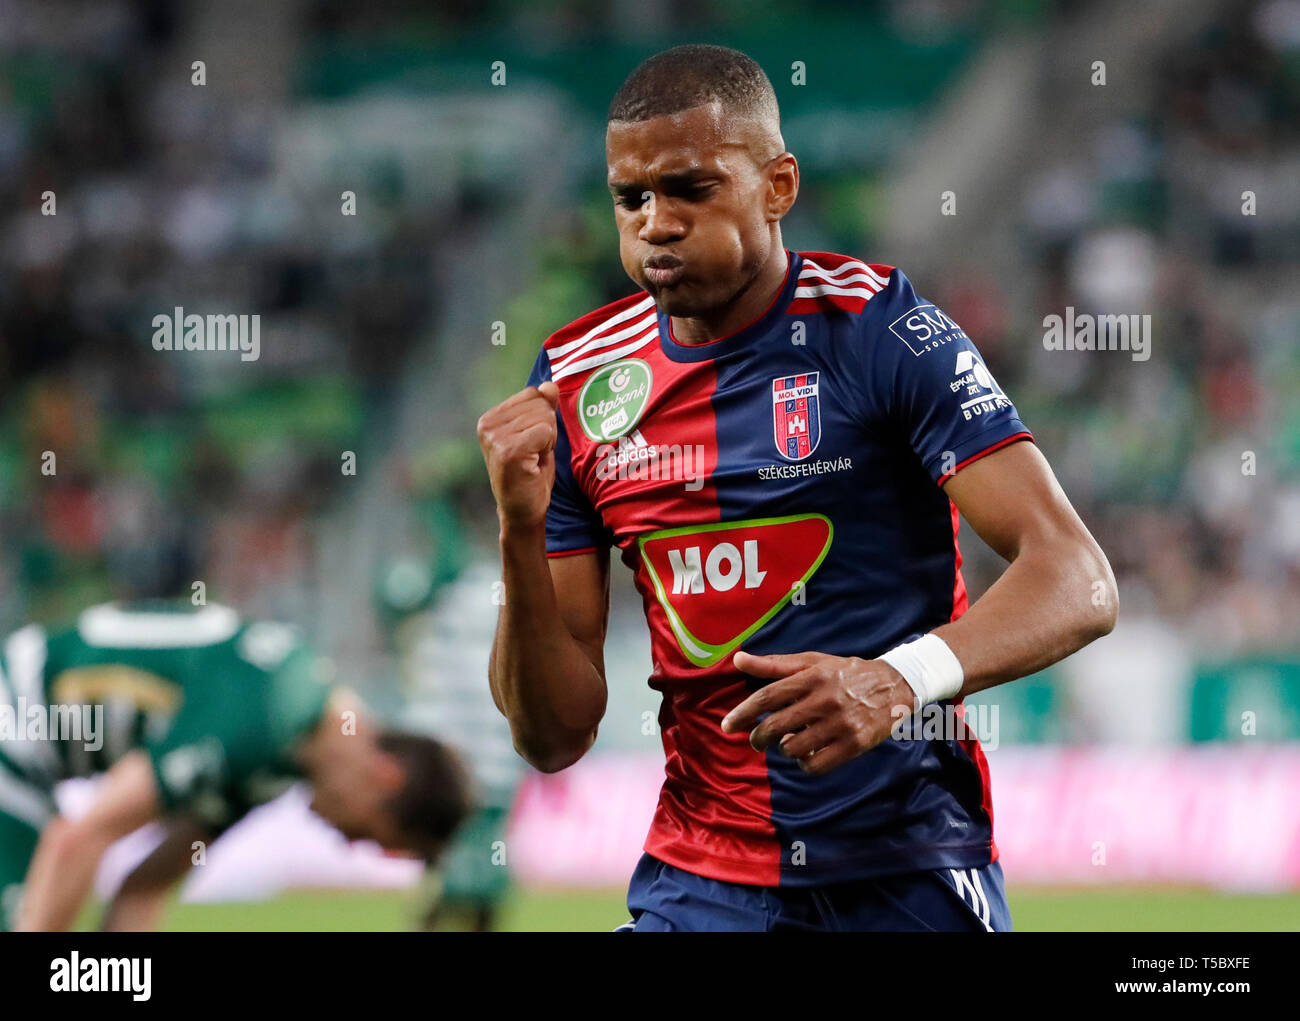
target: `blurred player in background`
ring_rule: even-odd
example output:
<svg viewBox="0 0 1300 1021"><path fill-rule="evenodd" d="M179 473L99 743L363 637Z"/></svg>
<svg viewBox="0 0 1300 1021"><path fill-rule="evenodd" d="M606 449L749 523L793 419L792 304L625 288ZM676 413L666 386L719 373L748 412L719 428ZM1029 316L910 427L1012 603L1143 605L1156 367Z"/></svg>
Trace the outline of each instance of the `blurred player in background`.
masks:
<svg viewBox="0 0 1300 1021"><path fill-rule="evenodd" d="M500 597L500 582L488 544L473 532L475 523L494 520L490 508L473 507L460 516L444 504L434 509L431 532L435 545L432 568L409 559L391 566L381 590L382 616L394 624L394 639L403 677L404 725L417 732L430 734L456 751L473 777L474 802L470 813L435 866L431 882L431 904L422 924L429 929L449 927L488 931L495 929L501 904L511 885L505 840L508 817L524 769L513 747L509 728L482 682L495 624L494 608Z"/></svg>
<svg viewBox="0 0 1300 1021"><path fill-rule="evenodd" d="M645 600L667 778L627 902L635 930L1008 929L1011 924L992 827L992 802L984 753L962 718L961 697L1036 672L1111 630L1118 606L1112 570L969 338L896 269L836 254L785 250L779 225L798 195L799 167L781 137L776 95L759 65L734 49L689 45L651 57L620 87L609 112L605 151L624 268L641 291L580 318L546 340L527 387L481 417L478 433L498 506L505 591L489 678L521 754L546 772L565 769L590 749L607 704L603 651L609 604L609 547L619 546ZM969 612L957 544L958 512L1010 566ZM941 729L893 733L909 714L938 707Z"/></svg>
<svg viewBox="0 0 1300 1021"><path fill-rule="evenodd" d="M51 633L33 624L10 635L0 651L0 708L16 726L0 732L0 929L65 930L75 923L104 853L111 844L154 819L164 821L164 840L123 884L105 919L106 928L155 928L168 889L191 866L194 840L208 842L255 806L275 797L299 776L313 788L312 809L351 840L372 839L386 849L435 860L465 814L469 793L462 767L452 752L435 740L379 728L353 693L329 684L323 662L283 624L244 621L229 607L178 608L173 604L126 606L105 603L83 611L74 627ZM73 820L58 815L52 793L59 780L103 773L88 812Z"/></svg>

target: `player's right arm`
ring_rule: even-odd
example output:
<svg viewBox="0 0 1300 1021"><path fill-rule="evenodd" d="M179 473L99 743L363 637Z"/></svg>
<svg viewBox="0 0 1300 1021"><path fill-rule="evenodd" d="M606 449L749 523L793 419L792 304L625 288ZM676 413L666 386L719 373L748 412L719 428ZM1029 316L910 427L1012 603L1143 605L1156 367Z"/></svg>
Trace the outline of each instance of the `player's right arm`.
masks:
<svg viewBox="0 0 1300 1021"><path fill-rule="evenodd" d="M546 550L546 518L556 474L557 415L558 390L553 382L528 387L482 415L477 432L497 505L500 531L504 592L489 668L489 678L494 701L509 721L516 749L531 765L545 772L558 772L578 760L592 745L606 705L603 647L608 617L609 561L606 549L547 559Z"/></svg>
<svg viewBox="0 0 1300 1021"><path fill-rule="evenodd" d="M158 788L148 754L138 749L123 756L105 774L95 792L95 802L84 816L74 820L59 816L45 826L29 868L20 906L17 929L21 931L65 931L70 929L92 888L97 866L110 845L159 815Z"/></svg>

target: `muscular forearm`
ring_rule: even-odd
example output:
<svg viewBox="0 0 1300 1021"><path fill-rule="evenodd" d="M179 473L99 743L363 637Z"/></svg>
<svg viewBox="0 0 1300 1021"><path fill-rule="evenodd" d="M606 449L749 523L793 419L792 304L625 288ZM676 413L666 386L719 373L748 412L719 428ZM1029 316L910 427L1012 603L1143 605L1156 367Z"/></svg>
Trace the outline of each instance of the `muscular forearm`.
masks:
<svg viewBox="0 0 1300 1021"><path fill-rule="evenodd" d="M503 526L501 543L505 597L501 610L489 668L491 689L497 706L509 720L517 749L535 767L549 773L563 769L582 756L592 744L606 704L606 685L598 666L600 650L586 650L572 637L561 616L545 554L544 533L541 526L520 530Z"/></svg>
<svg viewBox="0 0 1300 1021"><path fill-rule="evenodd" d="M999 580L959 619L934 631L947 643L962 664L965 679L961 694L973 693L1042 670L1112 630L1119 606L1114 578L1106 557L1087 534L1048 537L1026 541Z"/></svg>

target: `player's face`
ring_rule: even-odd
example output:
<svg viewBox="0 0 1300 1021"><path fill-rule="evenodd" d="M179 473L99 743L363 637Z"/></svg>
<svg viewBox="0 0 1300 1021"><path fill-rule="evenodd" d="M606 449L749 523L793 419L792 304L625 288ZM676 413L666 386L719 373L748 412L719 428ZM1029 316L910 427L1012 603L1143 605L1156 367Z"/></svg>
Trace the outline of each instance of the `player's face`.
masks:
<svg viewBox="0 0 1300 1021"><path fill-rule="evenodd" d="M711 104L640 122L611 122L607 129L608 184L614 199L622 264L631 278L653 296L660 309L676 317L705 317L725 309L758 274L773 251L773 229L770 175L772 163L759 165L743 123L728 122L717 104Z"/></svg>
<svg viewBox="0 0 1300 1021"><path fill-rule="evenodd" d="M375 780L373 771L367 768L365 759L380 754L377 749L368 750L364 758L337 756L322 760L310 776L313 795L311 809L336 828L349 840L371 840L392 851L404 850L406 842L386 807L392 793ZM364 740L359 734L355 740L359 742Z"/></svg>

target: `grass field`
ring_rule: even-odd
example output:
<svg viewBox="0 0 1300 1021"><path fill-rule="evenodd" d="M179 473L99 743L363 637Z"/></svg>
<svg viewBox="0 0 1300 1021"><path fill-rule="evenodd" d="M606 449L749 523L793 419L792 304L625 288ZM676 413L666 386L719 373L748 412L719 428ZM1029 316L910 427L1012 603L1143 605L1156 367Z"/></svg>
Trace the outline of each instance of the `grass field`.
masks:
<svg viewBox="0 0 1300 1021"><path fill-rule="evenodd" d="M1046 889L1028 888L1010 892L1013 919L1019 931L1295 931L1300 929L1300 893L1275 895L1228 894L1196 889L1154 888ZM418 913L418 903L409 893L295 892L266 902L218 904L174 904L166 921L171 931L391 931L411 928ZM507 931L607 931L627 919L623 890L517 890L508 897L499 925Z"/></svg>

